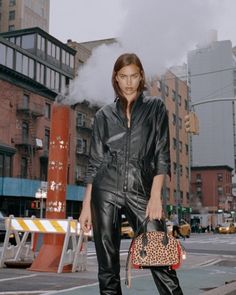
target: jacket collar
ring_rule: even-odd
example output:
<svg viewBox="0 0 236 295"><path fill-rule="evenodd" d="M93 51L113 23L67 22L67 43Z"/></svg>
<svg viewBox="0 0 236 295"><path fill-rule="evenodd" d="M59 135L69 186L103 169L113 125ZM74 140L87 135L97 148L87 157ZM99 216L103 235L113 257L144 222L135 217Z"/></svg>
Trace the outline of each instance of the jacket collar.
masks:
<svg viewBox="0 0 236 295"><path fill-rule="evenodd" d="M144 97L143 93L141 93L137 98L134 103L132 107L131 114L131 121L133 122L137 114L138 108L139 110L140 105L142 105ZM116 110L120 118L124 121L128 120L127 119L122 108L122 106L119 98L116 102Z"/></svg>

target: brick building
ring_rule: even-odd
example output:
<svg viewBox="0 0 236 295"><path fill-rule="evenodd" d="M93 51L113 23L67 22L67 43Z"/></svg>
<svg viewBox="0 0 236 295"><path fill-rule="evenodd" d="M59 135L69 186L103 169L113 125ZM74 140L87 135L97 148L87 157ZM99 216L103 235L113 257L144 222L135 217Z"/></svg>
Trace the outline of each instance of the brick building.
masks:
<svg viewBox="0 0 236 295"><path fill-rule="evenodd" d="M202 211L212 213L214 213L221 209L224 212L228 212L235 211L236 207L236 199L232 192L233 187L232 182L232 173L233 169L228 166L203 166L199 167L192 167L192 177L191 184L193 196L193 213L199 213Z"/></svg>
<svg viewBox="0 0 236 295"><path fill-rule="evenodd" d="M32 208L32 202L35 198L35 193L41 186L42 181L47 181L48 152L50 132L51 110L53 104L58 93L65 94L68 86L74 75L74 62L75 50L64 44L39 28L24 29L0 34L0 82L1 92L0 101L1 105L0 130L0 210L4 210L8 214L13 214L17 216L24 216L37 215L38 211ZM75 185L75 163L76 147L75 132L76 116L74 111L71 107L70 149L68 169L67 211L68 215L78 214L78 199L82 197L81 188Z"/></svg>

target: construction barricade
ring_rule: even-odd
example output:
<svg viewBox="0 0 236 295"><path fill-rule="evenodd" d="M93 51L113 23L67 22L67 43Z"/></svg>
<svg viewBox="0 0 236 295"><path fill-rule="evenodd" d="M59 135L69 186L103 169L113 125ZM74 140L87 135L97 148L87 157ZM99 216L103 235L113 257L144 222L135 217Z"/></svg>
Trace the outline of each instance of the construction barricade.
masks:
<svg viewBox="0 0 236 295"><path fill-rule="evenodd" d="M58 266L57 273L61 273L63 271L63 267L67 265L72 265L72 272L79 271L85 271L87 264L87 247L88 237L92 233L85 234L80 230L80 226L77 220L73 220L72 218L64 219L39 219L34 217L30 218L16 218L12 216L6 218L6 233L2 251L0 261L0 267L2 267L8 262L13 262L18 263L26 261L33 261L36 256L35 245L35 234L63 234L65 235L60 261ZM15 237L15 245L10 244L9 240L13 233ZM20 237L20 233L23 235Z"/></svg>

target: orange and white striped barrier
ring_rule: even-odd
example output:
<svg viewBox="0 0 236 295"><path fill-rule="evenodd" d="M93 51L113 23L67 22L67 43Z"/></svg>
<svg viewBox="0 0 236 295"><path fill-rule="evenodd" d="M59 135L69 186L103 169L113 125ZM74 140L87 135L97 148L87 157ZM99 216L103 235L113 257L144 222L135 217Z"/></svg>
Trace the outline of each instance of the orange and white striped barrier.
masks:
<svg viewBox="0 0 236 295"><path fill-rule="evenodd" d="M58 220L56 219L40 219L32 217L33 218L15 218L13 215L6 219L6 233L0 260L0 267L3 267L6 261L22 261L33 260L35 258L34 245L34 233L49 234L63 234L65 235L63 247L57 272L61 273L65 265L72 264L72 272L78 270L82 271L86 270L87 260L87 245L88 237L92 233L84 234L80 229L80 225L77 220L73 220L72 218ZM12 234L15 234L16 245L9 245L9 239ZM30 244L26 242L28 238L29 234L31 234ZM72 242L70 249L68 247L70 238ZM19 233L24 233L20 239Z"/></svg>

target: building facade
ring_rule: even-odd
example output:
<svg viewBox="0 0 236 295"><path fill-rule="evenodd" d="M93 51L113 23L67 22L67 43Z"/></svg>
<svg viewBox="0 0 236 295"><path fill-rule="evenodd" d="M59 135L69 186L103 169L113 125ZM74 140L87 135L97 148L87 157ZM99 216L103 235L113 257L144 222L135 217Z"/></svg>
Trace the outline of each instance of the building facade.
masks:
<svg viewBox="0 0 236 295"><path fill-rule="evenodd" d="M193 195L193 213L215 213L220 211L227 212L231 212L236 210L236 199L233 195L232 172L232 168L228 166L200 166L192 167L192 183L191 183Z"/></svg>
<svg viewBox="0 0 236 295"><path fill-rule="evenodd" d="M166 105L168 111L170 131L171 162L171 178L166 181L164 192L164 201L166 208L167 214L173 211L178 212L179 216L188 219L191 212L190 192L189 181L189 173L190 169L189 164L189 150L188 137L184 127L184 118L188 111L188 87L186 82L180 79L171 72L167 72L162 78L152 82L150 94L162 97Z"/></svg>
<svg viewBox="0 0 236 295"><path fill-rule="evenodd" d="M236 60L232 50L232 45L231 41L212 41L206 46L189 52L188 57L188 71L189 83L191 91L191 101L192 105L200 101L208 101L208 103L200 105L196 105L194 108L199 119L200 129L199 135L192 137L192 149L193 147L192 162L192 166L211 166L226 165L235 168L236 150L235 141L235 103L231 101L226 101L226 98L234 98L236 93ZM223 101L215 102L210 102L220 97Z"/></svg>
<svg viewBox="0 0 236 295"><path fill-rule="evenodd" d="M74 77L74 63L75 51L39 28L33 28L0 34L0 81L1 93L0 100L1 104L0 131L0 209L9 214L13 214L17 216L25 216L38 215L39 211L35 211L31 204L35 199L35 193L47 179L48 153L50 136L51 110L58 94L66 94L70 82ZM82 188L75 185L75 167L76 143L75 136L76 116L72 107L70 113L70 149L68 165L67 214L72 215L78 212L77 200L82 199Z"/></svg>
<svg viewBox="0 0 236 295"><path fill-rule="evenodd" d="M43 31L49 32L49 16L50 0L0 0L0 32L5 32L34 27L40 27Z"/></svg>

